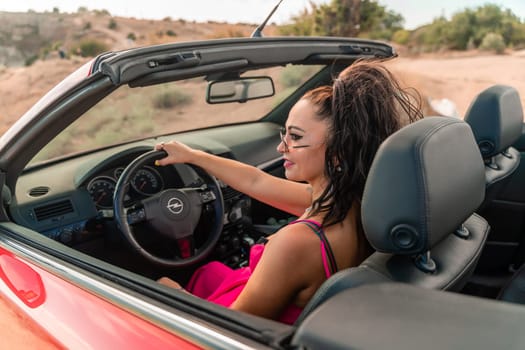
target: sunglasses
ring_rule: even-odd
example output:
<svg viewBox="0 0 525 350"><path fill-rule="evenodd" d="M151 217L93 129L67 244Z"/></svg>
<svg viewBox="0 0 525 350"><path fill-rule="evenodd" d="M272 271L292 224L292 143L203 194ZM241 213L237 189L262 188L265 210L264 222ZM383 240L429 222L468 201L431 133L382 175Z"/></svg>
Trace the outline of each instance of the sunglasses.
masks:
<svg viewBox="0 0 525 350"><path fill-rule="evenodd" d="M284 145L285 151L289 151L289 149L294 149L311 147L312 145L307 144L305 145L296 145L293 143L297 142L292 139L290 139L288 142L287 139L292 137L287 132L286 128L281 126L280 131L280 137L281 141Z"/></svg>

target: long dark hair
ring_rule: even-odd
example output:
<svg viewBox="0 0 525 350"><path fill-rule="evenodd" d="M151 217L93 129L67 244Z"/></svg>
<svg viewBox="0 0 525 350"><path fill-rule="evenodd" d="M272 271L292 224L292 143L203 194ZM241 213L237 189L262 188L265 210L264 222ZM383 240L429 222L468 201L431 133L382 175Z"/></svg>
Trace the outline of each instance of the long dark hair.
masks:
<svg viewBox="0 0 525 350"><path fill-rule="evenodd" d="M392 73L377 60L359 60L343 70L334 80L332 85L319 87L305 94L302 98L310 100L318 109L317 114L321 120L327 120L329 125L325 159L325 173L328 183L323 193L314 200L310 216L320 213L324 213L323 226L329 226L343 221L353 205L357 205L358 230L363 234L360 217L361 201L367 176L373 159L381 143L390 135L406 124L422 118L420 95L414 89L403 89Z"/></svg>

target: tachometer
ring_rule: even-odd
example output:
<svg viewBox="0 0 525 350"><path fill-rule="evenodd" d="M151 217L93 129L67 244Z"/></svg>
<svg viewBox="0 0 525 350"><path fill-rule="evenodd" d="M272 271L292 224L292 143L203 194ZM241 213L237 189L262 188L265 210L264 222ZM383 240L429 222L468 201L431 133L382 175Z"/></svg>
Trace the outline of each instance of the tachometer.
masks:
<svg viewBox="0 0 525 350"><path fill-rule="evenodd" d="M115 179L118 181L118 180L123 172L124 170L124 168L122 167L118 167L118 168L114 170L113 174Z"/></svg>
<svg viewBox="0 0 525 350"><path fill-rule="evenodd" d="M87 188L91 196L97 207L107 209L112 208L113 204L113 196L116 184L115 180L110 177L105 176L101 176L93 179L89 182Z"/></svg>
<svg viewBox="0 0 525 350"><path fill-rule="evenodd" d="M137 171L131 180L131 185L135 191L141 194L146 195L151 195L159 192L163 189L164 185L162 178L159 173L159 172L152 168L147 166L145 166Z"/></svg>

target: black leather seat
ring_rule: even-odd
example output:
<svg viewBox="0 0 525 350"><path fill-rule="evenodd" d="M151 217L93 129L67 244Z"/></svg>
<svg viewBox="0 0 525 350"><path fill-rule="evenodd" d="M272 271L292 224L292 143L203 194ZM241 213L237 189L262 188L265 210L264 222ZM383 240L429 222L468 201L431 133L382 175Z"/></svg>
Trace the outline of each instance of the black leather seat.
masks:
<svg viewBox="0 0 525 350"><path fill-rule="evenodd" d="M508 188L510 183L516 181L511 175L519 169L521 156L519 151L512 146L521 137L523 121L523 112L519 93L515 88L503 85L495 85L481 92L472 102L465 116L465 120L472 128L477 143L485 163L486 185L486 192L485 199L476 212L488 221L491 228L486 244L478 265L477 273L486 277L506 271L508 266L519 264L521 258L516 255L518 250L512 243L517 242L520 233L509 229L510 221L503 219L511 215L507 206ZM490 282L484 281L493 289L499 282L495 280Z"/></svg>
<svg viewBox="0 0 525 350"><path fill-rule="evenodd" d="M484 90L474 99L465 116L465 120L471 127L485 164L486 182L486 192L485 199L478 211L482 215L484 210L503 188L503 180L513 173L518 167L520 160L520 152L511 146L521 137L523 120L523 111L519 94L515 88L503 85L495 85Z"/></svg>
<svg viewBox="0 0 525 350"><path fill-rule="evenodd" d="M343 290L365 284L381 282L402 282L433 289L457 291L463 287L474 270L489 230L488 223L481 217L474 213L484 198L485 186L484 165L470 127L462 120L446 117L427 117L400 130L389 137L381 146L373 162L365 187L362 203L362 221L366 236L377 251L357 267L338 272L325 282L306 306L297 322L300 323L303 318L324 301Z"/></svg>
<svg viewBox="0 0 525 350"><path fill-rule="evenodd" d="M519 151L511 147L521 135L523 120L523 111L518 91L512 87L500 85L496 85L482 92L471 105L465 119L472 127L475 136L486 164L487 195L484 203L478 211L483 215L490 210L490 203L504 187L504 179L511 175L518 166L520 161ZM513 275L499 293L498 299L521 304L525 304L525 265L522 265ZM497 239L498 232L494 231L488 240ZM498 256L489 252L484 253L488 255Z"/></svg>
<svg viewBox="0 0 525 350"><path fill-rule="evenodd" d="M501 290L498 296L498 299L510 302L521 304L525 304L525 264L514 273L512 277L507 283Z"/></svg>

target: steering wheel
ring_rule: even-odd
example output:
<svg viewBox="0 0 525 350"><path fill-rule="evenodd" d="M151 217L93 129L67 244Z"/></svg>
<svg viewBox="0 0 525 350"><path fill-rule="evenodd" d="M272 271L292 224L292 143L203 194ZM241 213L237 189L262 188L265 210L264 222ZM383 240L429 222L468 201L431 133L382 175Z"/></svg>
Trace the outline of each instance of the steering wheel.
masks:
<svg viewBox="0 0 525 350"><path fill-rule="evenodd" d="M204 180L205 184L199 187L170 188L138 202L127 209L124 205L124 198L130 186L130 181L135 172L144 165L167 156L166 151L148 151L134 159L125 169L119 178L115 190L113 200L115 219L124 236L134 249L151 262L170 268L179 268L189 266L203 259L210 254L220 237L223 225L224 205L221 191L217 180L202 169L196 166L188 165ZM173 241L176 252L172 258L160 257L146 250L136 238L131 225L147 222L161 235ZM200 220L203 205L211 205L213 209L213 223L209 234L204 243L199 247L195 246L193 237L195 228Z"/></svg>

